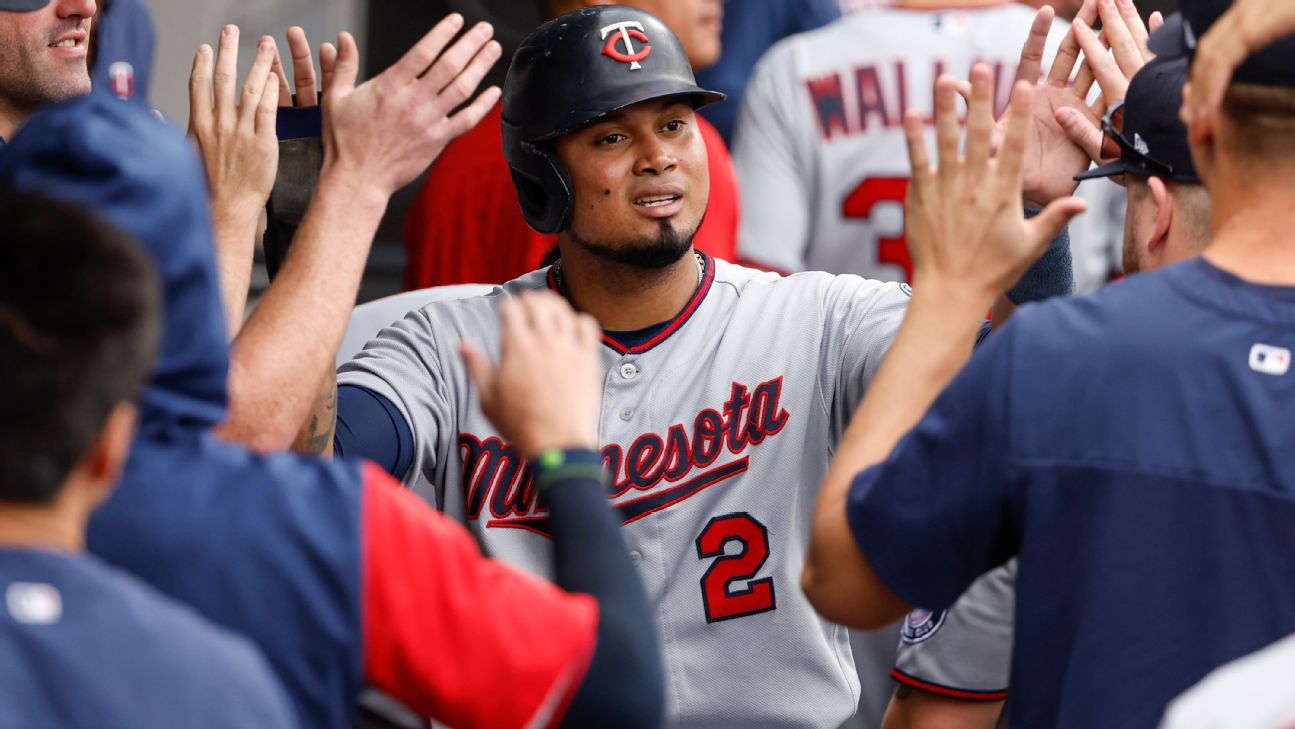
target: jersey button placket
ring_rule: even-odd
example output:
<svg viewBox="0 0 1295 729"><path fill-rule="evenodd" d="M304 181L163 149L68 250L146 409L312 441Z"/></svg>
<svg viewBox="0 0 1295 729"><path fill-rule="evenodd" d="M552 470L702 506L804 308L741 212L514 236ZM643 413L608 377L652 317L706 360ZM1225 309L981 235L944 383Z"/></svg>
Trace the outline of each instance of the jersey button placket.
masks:
<svg viewBox="0 0 1295 729"><path fill-rule="evenodd" d="M614 369L619 375L621 381L621 385L626 386L632 385L634 380L642 373L637 364L631 361L622 361L620 365ZM624 405L619 412L620 420L628 422L633 418L637 411L635 407L631 405Z"/></svg>

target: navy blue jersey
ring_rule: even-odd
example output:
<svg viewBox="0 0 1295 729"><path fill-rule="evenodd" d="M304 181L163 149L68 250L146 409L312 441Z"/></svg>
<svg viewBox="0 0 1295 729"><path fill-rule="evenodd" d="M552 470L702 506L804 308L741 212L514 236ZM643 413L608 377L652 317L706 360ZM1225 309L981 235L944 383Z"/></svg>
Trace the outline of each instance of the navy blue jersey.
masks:
<svg viewBox="0 0 1295 729"><path fill-rule="evenodd" d="M134 578L87 555L75 556L44 551L0 549L0 705L0 728L96 728L139 727L201 728L288 727L297 723L288 702L261 654L245 639L208 624L189 609L172 602Z"/></svg>
<svg viewBox="0 0 1295 729"><path fill-rule="evenodd" d="M119 97L136 99L148 103L155 46L156 32L147 5L140 0L110 0L108 4L100 3L101 11L95 22L96 57L90 71L93 89L97 92L105 92Z"/></svg>
<svg viewBox="0 0 1295 729"><path fill-rule="evenodd" d="M1295 585L1290 566L1295 548L1295 374L1288 371L1295 342L1295 289L1250 284L1197 259L1115 285L1094 296L1025 307L981 349L886 461L858 475L849 497L848 516L857 541L883 582L912 605L936 609L950 605L977 576L1020 553L1013 663L1011 727L1155 727L1167 702L1216 667L1295 631Z"/></svg>
<svg viewBox="0 0 1295 729"><path fill-rule="evenodd" d="M155 589L193 607L201 616L254 640L278 676L296 711L295 726L327 729L351 726L363 685L382 689L420 714L456 727L541 726L543 716L555 722L593 659L600 607L590 596L564 593L551 585L483 558L467 531L433 512L375 467L287 454L259 455L217 439L210 430L227 417L228 353L201 162L185 138L138 104L124 104L106 94L92 94L46 108L32 117L0 157L0 183L81 203L136 236L158 267L166 297L163 342L150 382L139 400L140 426L120 483L87 527L87 547L95 556L144 580ZM518 605L524 605L526 620L545 629L517 643ZM508 691L480 691L492 681ZM171 726L157 721L131 726Z"/></svg>

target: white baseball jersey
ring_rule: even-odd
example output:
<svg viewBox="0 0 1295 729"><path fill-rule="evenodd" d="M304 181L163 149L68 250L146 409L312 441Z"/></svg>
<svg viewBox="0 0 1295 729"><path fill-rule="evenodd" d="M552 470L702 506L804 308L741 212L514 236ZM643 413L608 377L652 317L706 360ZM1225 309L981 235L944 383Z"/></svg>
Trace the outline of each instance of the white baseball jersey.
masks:
<svg viewBox="0 0 1295 729"><path fill-rule="evenodd" d="M799 584L817 494L834 449L901 321L909 299L907 286L818 273L782 277L708 258L703 282L682 312L649 341L631 348L605 336L602 354L606 370L599 432L610 481L609 495L623 523L623 533L657 614L666 667L667 727L837 727L854 712L859 690L845 628L821 620L805 598ZM339 372L339 384L363 386L393 401L411 426L417 452L407 483L420 473L437 492L434 500L473 529L488 553L545 577L551 576L551 541L523 462L486 420L456 350L459 340L471 340L498 356L497 302L520 291L556 286L550 274L539 270L506 284L488 296L429 304L384 331ZM544 626L526 624L521 605L517 639Z"/></svg>
<svg viewBox="0 0 1295 729"><path fill-rule="evenodd" d="M1013 560L976 580L951 608L940 610L915 610L907 616L902 627L893 676L898 681L932 693L967 700L1001 700L1007 698L1013 644L1016 561Z"/></svg>
<svg viewBox="0 0 1295 729"><path fill-rule="evenodd" d="M1159 729L1290 729L1295 726L1295 692L1291 692L1291 678L1295 673L1295 636L1290 636L1255 653L1218 668L1168 705Z"/></svg>
<svg viewBox="0 0 1295 729"><path fill-rule="evenodd" d="M1010 3L982 8L941 11L877 8L857 12L825 27L783 40L763 57L753 72L736 128L733 154L742 192L742 218L738 250L742 259L783 271L817 270L857 274L881 280L909 280L911 265L904 237L903 204L911 171L901 119L906 109L919 109L932 121L934 82L943 73L966 79L974 62L985 62L996 72L996 107L1005 108L1015 79L1020 51L1037 11L1022 5ZM1056 22L1044 54L1048 64L1065 33L1065 23ZM1091 266L1083 255L1075 267L1085 278ZM928 123L928 145L934 147L933 121ZM1071 237L1101 234L1075 228ZM1111 189L1111 183L1104 181L1087 187ZM1092 247L1076 246L1079 256Z"/></svg>

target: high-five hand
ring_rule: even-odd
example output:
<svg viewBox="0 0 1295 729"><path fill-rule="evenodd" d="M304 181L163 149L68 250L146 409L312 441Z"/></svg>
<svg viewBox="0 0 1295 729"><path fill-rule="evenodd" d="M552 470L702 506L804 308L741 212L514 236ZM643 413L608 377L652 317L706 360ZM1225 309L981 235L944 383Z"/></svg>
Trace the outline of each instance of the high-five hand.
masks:
<svg viewBox="0 0 1295 729"><path fill-rule="evenodd" d="M971 98L968 106L965 157L959 154L960 132L956 104L956 84L952 78L942 77L936 85L936 112L938 167L932 168L923 135L922 115L910 110L904 121L913 173L906 206L909 246L914 262L914 288L940 291L983 309L1018 280L1068 221L1086 208L1082 200L1072 197L1057 197L1039 215L1027 221L1023 212L1021 179L1028 135L1034 123L1035 90L1029 82L1019 80L1014 88L998 153L990 156L995 123L992 116L993 76L987 65L977 64L971 72Z"/></svg>
<svg viewBox="0 0 1295 729"><path fill-rule="evenodd" d="M202 155L210 187L217 262L226 317L232 335L242 323L259 217L273 186L279 155L275 128L280 79L270 70L276 54L273 38L261 37L256 56L240 92L236 84L239 29L231 24L222 30L218 58L206 43L196 53L190 77L190 110L189 131Z"/></svg>
<svg viewBox="0 0 1295 729"><path fill-rule="evenodd" d="M1057 118L1072 140L1086 152L1093 161L1103 165L1119 155L1119 149L1113 145L1103 148L1103 135L1097 120L1102 112L1125 98L1131 78L1154 56L1147 47L1148 35L1164 23L1160 12L1152 13L1149 27L1144 25L1132 0L1099 0L1098 9L1103 28L1100 38L1083 18L1074 20L1072 32L1083 51L1084 65L1082 72L1086 80L1095 80L1101 92L1100 98L1091 106L1092 114L1083 114L1073 109L1062 110Z"/></svg>
<svg viewBox="0 0 1295 729"><path fill-rule="evenodd" d="M325 176L332 170L342 171L355 184L387 197L422 173L451 141L476 125L501 96L498 87L490 87L458 113L451 113L470 98L483 77L501 55L500 45L492 40L493 28L482 22L466 32L450 48L445 48L463 26L463 17L454 13L439 23L395 64L375 78L356 86L360 57L353 37L345 32L339 36L332 78L323 101L325 158Z"/></svg>

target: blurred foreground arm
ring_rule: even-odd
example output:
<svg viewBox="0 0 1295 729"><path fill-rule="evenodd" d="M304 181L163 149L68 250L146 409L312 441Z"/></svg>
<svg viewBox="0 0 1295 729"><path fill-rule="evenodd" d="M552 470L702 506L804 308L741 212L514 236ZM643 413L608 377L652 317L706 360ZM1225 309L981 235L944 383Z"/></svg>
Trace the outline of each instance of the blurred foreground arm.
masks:
<svg viewBox="0 0 1295 729"><path fill-rule="evenodd" d="M1234 71L1248 56L1285 36L1295 33L1295 3L1288 0L1235 0L1232 5L1210 28L1200 39L1192 65L1190 83L1185 89L1183 113L1189 127L1206 119L1219 108Z"/></svg>
<svg viewBox="0 0 1295 729"><path fill-rule="evenodd" d="M548 509L554 544L555 582L566 591L591 594L600 604L597 644L591 665L561 725L569 727L656 727L660 722L664 700L664 675L654 615L620 532L619 520L608 502L602 461L598 451L597 424L601 408L603 368L599 356L601 329L591 316L575 313L563 299L546 291L521 296L501 303L501 358L496 368L479 348L465 342L459 348L480 395L483 411L503 437L527 458L541 504Z"/></svg>

